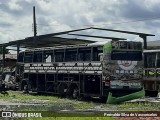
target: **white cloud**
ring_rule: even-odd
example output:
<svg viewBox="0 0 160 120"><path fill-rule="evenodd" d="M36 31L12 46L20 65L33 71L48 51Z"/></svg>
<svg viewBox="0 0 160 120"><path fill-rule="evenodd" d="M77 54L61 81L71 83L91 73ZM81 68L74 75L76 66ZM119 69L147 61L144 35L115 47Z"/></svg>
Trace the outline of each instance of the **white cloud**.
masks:
<svg viewBox="0 0 160 120"><path fill-rule="evenodd" d="M160 9L159 8L159 0L145 0L140 2L139 0L90 0L92 1L84 0L37 0L9 0L9 2L0 2L0 17L1 15L0 24L0 31L3 31L0 34L1 39L0 42L1 43L9 41L12 41L16 39L22 39L33 35L32 28L33 19L32 16L32 7L36 5L36 16L37 20L38 34L44 34L62 31L74 29L82 28L94 25L95 26L100 27L117 29L151 33L158 35L160 31L158 26L160 22L159 19L155 20L136 22L120 23L127 21L134 21L137 19L141 19L154 17L158 17ZM110 32L109 33L100 31L99 32L95 31L87 31L88 34L92 34L96 35L97 34L105 36L120 37L126 37L130 35L117 34L119 33L114 34ZM157 36L153 39L159 39ZM114 24L118 22L120 24ZM129 38L133 38L132 36Z"/></svg>
<svg viewBox="0 0 160 120"><path fill-rule="evenodd" d="M17 5L18 0L10 0L12 1L8 2L8 5L11 10L22 10L22 8L18 3Z"/></svg>
<svg viewBox="0 0 160 120"><path fill-rule="evenodd" d="M145 5L148 9L153 10L154 7L160 4L160 1L158 0L144 0L144 7Z"/></svg>

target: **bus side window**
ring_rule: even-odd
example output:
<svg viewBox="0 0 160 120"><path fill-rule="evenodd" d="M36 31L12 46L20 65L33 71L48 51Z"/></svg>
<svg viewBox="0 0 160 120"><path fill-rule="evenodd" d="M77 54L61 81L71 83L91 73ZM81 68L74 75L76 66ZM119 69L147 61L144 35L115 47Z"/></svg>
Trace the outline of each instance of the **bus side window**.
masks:
<svg viewBox="0 0 160 120"><path fill-rule="evenodd" d="M91 47L86 47L88 48L79 48L78 53L78 61L90 61L91 59Z"/></svg>
<svg viewBox="0 0 160 120"><path fill-rule="evenodd" d="M157 68L160 68L160 53L157 53Z"/></svg>
<svg viewBox="0 0 160 120"><path fill-rule="evenodd" d="M34 62L42 62L42 52L34 52Z"/></svg>
<svg viewBox="0 0 160 120"><path fill-rule="evenodd" d="M20 53L19 52L18 59L17 61L19 62L23 62L24 58L24 52Z"/></svg>
<svg viewBox="0 0 160 120"><path fill-rule="evenodd" d="M24 59L25 64L26 63L30 63L33 62L33 52L25 52Z"/></svg>
<svg viewBox="0 0 160 120"><path fill-rule="evenodd" d="M100 61L100 57L99 54L103 52L103 48L101 47L93 47L93 51L92 60L95 61Z"/></svg>
<svg viewBox="0 0 160 120"><path fill-rule="evenodd" d="M150 68L155 68L156 57L156 53L148 53L147 56L147 67Z"/></svg>
<svg viewBox="0 0 160 120"><path fill-rule="evenodd" d="M64 49L58 49L54 51L55 55L54 53L55 61L56 62L63 62L64 60Z"/></svg>
<svg viewBox="0 0 160 120"><path fill-rule="evenodd" d="M53 60L53 51L44 51L43 58L43 62L47 62L45 63L49 62L52 62Z"/></svg>
<svg viewBox="0 0 160 120"><path fill-rule="evenodd" d="M77 61L77 48L69 48L71 49L66 49L65 54L65 60L66 62L73 61Z"/></svg>

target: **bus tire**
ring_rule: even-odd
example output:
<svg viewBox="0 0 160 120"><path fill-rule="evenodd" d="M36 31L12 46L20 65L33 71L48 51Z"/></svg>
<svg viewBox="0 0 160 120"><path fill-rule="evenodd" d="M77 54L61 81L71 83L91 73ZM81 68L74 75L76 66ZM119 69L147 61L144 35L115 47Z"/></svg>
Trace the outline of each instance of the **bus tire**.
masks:
<svg viewBox="0 0 160 120"><path fill-rule="evenodd" d="M71 84L67 92L68 97L74 99L78 99L79 95L79 90L77 85L73 84L72 86Z"/></svg>
<svg viewBox="0 0 160 120"><path fill-rule="evenodd" d="M59 87L58 88L58 93L60 96L61 97L65 97L66 96L67 88L68 88L66 83L60 83Z"/></svg>
<svg viewBox="0 0 160 120"><path fill-rule="evenodd" d="M23 93L28 93L28 83L26 79L24 79L23 81L22 79L21 86L21 91L23 91Z"/></svg>

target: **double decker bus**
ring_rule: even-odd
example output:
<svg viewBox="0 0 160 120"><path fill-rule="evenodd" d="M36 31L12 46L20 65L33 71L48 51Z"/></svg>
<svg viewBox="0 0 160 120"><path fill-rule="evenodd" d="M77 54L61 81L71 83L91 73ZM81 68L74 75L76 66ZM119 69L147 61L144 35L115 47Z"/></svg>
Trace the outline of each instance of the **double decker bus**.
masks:
<svg viewBox="0 0 160 120"><path fill-rule="evenodd" d="M136 98L144 95L137 95L139 91L141 91L143 87L142 82L142 76L143 72L142 67L143 67L142 52L142 43L140 42L112 40L102 44L96 43L81 45L76 45L60 46L47 48L33 49L24 51L19 53L16 71L16 78L17 82L19 82L21 90L25 90L32 91L57 94L73 98L77 98L81 96L87 96L96 97L107 98L110 92L114 97L119 97L131 94ZM127 100L131 98L127 96ZM133 95L132 93L137 93ZM107 103L111 103L110 101Z"/></svg>

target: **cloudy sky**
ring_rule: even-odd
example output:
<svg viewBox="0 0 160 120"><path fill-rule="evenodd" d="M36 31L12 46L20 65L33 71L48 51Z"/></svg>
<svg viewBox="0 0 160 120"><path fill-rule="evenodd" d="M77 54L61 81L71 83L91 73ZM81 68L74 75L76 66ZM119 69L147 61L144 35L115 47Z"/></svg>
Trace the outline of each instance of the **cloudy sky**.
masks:
<svg viewBox="0 0 160 120"><path fill-rule="evenodd" d="M75 29L83 28L93 26L98 27L115 29L126 30L141 32L155 34L155 37L149 37L149 40L160 40L160 9L159 4L160 6L160 0L0 0L0 43L21 39L23 39L26 37L33 36L32 26L33 20L32 16L33 6L37 7L36 8L36 13L37 23L38 35L43 34L58 32ZM105 32L93 30L88 30L85 34L99 35L117 37L126 37L126 35L122 34L121 35L110 32ZM138 36L129 36L129 39L138 39Z"/></svg>

